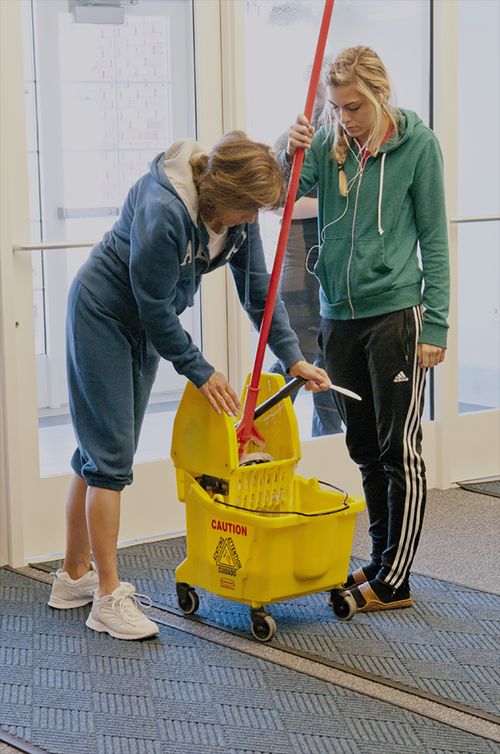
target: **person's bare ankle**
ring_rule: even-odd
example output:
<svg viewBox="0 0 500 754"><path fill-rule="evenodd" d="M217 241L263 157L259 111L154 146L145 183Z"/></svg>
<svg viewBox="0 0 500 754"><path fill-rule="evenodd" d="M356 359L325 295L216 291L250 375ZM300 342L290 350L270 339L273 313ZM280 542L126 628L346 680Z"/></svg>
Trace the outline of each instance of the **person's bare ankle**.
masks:
<svg viewBox="0 0 500 754"><path fill-rule="evenodd" d="M87 564L73 564L67 566L65 562L62 567L62 571L67 573L70 578L75 581L79 579L88 573L91 569L90 559Z"/></svg>
<svg viewBox="0 0 500 754"><path fill-rule="evenodd" d="M110 596L116 588L120 587L120 581L115 581L117 582L111 581L113 582L107 582L99 586L95 596L99 598Z"/></svg>

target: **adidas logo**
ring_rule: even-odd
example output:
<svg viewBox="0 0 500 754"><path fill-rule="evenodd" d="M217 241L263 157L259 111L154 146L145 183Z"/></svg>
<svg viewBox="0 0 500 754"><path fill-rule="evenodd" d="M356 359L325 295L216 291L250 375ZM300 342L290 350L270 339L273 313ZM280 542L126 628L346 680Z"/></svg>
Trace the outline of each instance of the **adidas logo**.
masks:
<svg viewBox="0 0 500 754"><path fill-rule="evenodd" d="M392 382L397 383L409 381L409 379L402 370L396 376Z"/></svg>

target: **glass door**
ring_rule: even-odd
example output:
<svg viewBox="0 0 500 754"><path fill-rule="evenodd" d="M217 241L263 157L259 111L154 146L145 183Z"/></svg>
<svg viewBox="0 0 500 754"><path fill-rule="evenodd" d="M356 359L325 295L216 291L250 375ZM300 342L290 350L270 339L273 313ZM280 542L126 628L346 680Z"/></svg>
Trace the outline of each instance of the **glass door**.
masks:
<svg viewBox="0 0 500 754"><path fill-rule="evenodd" d="M487 0L460 0L455 9L458 33L457 96L457 111L456 152L457 190L453 212L453 238L456 251L456 289L457 293L456 354L457 385L454 401L456 428L450 440L451 481L460 481L500 475L500 181L499 177L500 151L497 137L500 121L500 107L497 95L491 96L500 88L500 54L497 31L500 25L500 3ZM473 148L484 142L483 159L478 160Z"/></svg>
<svg viewBox="0 0 500 754"><path fill-rule="evenodd" d="M272 145L278 150L286 146L287 131L299 112L303 111L324 4L323 0L247 0L245 17L246 69L246 127L251 136ZM430 4L425 0L409 0L404 3L395 3L391 0L358 0L354 3L335 2L326 50L326 59L333 57L346 47L361 44L372 47L383 59L391 76L397 105L416 111L425 122L430 123ZM293 221L282 276L282 294L293 326L299 337L303 352L310 361L319 355L316 338L319 321L318 285L312 271L318 251L318 232L316 216L306 211L306 219ZM294 403L302 439L338 433L343 430L332 396L313 397L301 390ZM260 221L269 270L272 266L280 227L280 218L271 212L261 215ZM280 371L275 359L269 351L264 368ZM324 102L317 100L315 114L320 114ZM425 419L430 417L429 389ZM252 335L252 344L255 349L257 337Z"/></svg>
<svg viewBox="0 0 500 754"><path fill-rule="evenodd" d="M176 0L145 0L113 6L61 0L26 0L23 4L25 40L25 83L30 181L31 241L68 242L96 241L113 225L129 187L144 173L153 157L179 138L196 137L195 109L193 3ZM33 255L35 331L40 439L40 472L42 476L67 472L74 439L68 415L65 370L64 326L67 292L75 273L89 253L89 249L75 249L39 252ZM146 417L137 461L165 457L167 450L165 425L170 425L186 380L162 359ZM201 344L200 300L182 315L182 323L197 344Z"/></svg>
<svg viewBox="0 0 500 754"><path fill-rule="evenodd" d="M500 182L498 172L500 161L500 150L497 137L488 140L488 157L485 165L480 165L468 146L477 137L477 107L481 109L480 122L486 130L491 123L492 133L497 134L500 120L500 106L497 96L490 97L490 91L496 91L500 86L500 57L496 31L500 25L500 4L483 0L479 2L464 0L459 5L460 61L459 75L462 86L459 93L459 152L463 156L459 163L458 218L457 238L458 280L458 334L459 415L500 408Z"/></svg>
<svg viewBox="0 0 500 754"><path fill-rule="evenodd" d="M0 144L2 162L1 225L0 294L1 401L4 408L1 439L5 448L0 501L0 522L6 521L8 559L13 565L62 553L65 538L64 503L69 482L68 463L74 443L65 407L64 326L67 287L91 246L113 223L129 186L148 169L148 162L178 138L195 137L208 148L222 133L220 6L218 0L145 0L90 4L81 0L21 0L0 4L2 43L0 50L2 137ZM125 542L174 534L184 530L184 507L178 503L174 470L170 462L171 423L184 381L166 364L159 375L134 469L134 484L125 491L119 540ZM220 371L227 371L225 276L214 272L204 284L195 307L184 315L183 325ZM37 244L52 248L39 252Z"/></svg>

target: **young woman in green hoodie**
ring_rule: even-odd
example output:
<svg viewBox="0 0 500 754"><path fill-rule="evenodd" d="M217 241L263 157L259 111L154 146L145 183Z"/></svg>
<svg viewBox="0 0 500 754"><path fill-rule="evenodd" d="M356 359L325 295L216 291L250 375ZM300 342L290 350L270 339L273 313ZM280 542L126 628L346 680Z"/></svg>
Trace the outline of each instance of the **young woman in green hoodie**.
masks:
<svg viewBox="0 0 500 754"><path fill-rule="evenodd" d="M386 70L378 55L368 47L359 46L345 50L328 66L325 78L331 123L316 133L302 114L290 129L287 147L280 157L283 167L289 164L297 148L307 148L299 189L299 198L317 185L319 202L320 255L314 271L320 283L320 342L332 382L348 386L362 396L362 403L336 396L346 427L346 441L351 457L360 467L369 516L372 545L371 562L348 575L344 595L353 609L363 612L412 606L408 577L420 536L426 498L425 466L421 453L421 427L426 369L440 364L445 357L449 295L448 247L441 150L434 134L413 112L394 108L390 103L391 88Z"/></svg>

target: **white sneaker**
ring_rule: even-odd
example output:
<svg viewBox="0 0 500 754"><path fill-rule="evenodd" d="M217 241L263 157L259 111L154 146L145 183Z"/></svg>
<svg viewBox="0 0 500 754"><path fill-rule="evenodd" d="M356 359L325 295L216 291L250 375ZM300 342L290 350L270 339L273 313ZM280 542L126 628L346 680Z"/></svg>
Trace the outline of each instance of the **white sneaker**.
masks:
<svg viewBox="0 0 500 754"><path fill-rule="evenodd" d="M75 581L70 577L68 573L58 569L55 573L48 605L57 609L66 609L84 606L93 601L93 592L98 588L99 582L98 576L93 563L91 563L91 570Z"/></svg>
<svg viewBox="0 0 500 754"><path fill-rule="evenodd" d="M120 586L115 589L112 594L102 597L94 597L92 609L85 624L90 628L100 632L106 632L117 639L131 640L145 638L158 634L160 629L157 625L143 614L139 606L134 586L126 582L120 582Z"/></svg>

